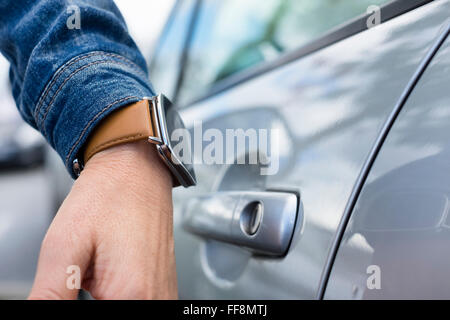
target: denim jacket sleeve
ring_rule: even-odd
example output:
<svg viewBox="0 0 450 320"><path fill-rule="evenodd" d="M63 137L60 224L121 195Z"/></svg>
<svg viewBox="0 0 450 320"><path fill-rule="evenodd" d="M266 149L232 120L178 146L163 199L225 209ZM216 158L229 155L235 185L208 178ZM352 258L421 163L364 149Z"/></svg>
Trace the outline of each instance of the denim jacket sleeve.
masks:
<svg viewBox="0 0 450 320"><path fill-rule="evenodd" d="M153 96L154 92L148 80L145 60L129 35L123 18L112 0L0 0L0 51L11 62L10 77L14 97L22 117L31 125L40 131L62 158L68 171L75 177L72 167L72 162L77 156L95 125L114 110L147 96Z"/></svg>

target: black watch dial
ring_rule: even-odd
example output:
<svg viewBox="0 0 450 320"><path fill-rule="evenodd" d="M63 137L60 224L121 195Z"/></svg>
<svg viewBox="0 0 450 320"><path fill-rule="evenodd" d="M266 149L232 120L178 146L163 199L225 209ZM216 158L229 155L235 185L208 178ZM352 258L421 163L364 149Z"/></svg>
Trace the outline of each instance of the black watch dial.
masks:
<svg viewBox="0 0 450 320"><path fill-rule="evenodd" d="M169 167L172 171L182 185L186 187L196 184L191 149L191 141L185 141L191 136L187 132L184 124L179 114L170 101L163 95L159 95L157 104L159 108L158 113L160 117L160 122L165 123L165 125L160 125L162 132L162 136L163 144L159 150L161 154L169 163ZM170 168L171 164L174 168Z"/></svg>

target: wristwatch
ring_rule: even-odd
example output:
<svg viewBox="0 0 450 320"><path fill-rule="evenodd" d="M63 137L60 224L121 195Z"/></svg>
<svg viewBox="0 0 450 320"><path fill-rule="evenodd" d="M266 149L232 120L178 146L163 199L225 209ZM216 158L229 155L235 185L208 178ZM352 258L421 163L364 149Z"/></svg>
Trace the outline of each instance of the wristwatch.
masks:
<svg viewBox="0 0 450 320"><path fill-rule="evenodd" d="M196 182L191 155L189 148L182 148L183 155L179 157L173 150L174 143L171 139L174 130L181 129L186 129L177 111L172 106L171 102L162 94L159 95L151 98L146 97L137 102L115 111L104 120L95 128L88 141L84 149L83 155L83 159L78 158L73 163L73 169L77 176L80 174L84 164L96 153L112 146L134 141L145 140L155 145L159 155L169 169L174 179L174 187L181 185L185 187L194 186Z"/></svg>

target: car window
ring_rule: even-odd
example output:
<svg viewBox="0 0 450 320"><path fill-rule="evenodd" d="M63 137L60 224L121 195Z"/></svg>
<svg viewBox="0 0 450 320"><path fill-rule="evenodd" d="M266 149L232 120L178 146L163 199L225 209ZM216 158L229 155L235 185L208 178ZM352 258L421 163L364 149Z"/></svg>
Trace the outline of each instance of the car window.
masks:
<svg viewBox="0 0 450 320"><path fill-rule="evenodd" d="M196 2L196 0L187 0L185 1L177 1L172 13L160 39L153 57L150 61L149 71L152 83L157 92L162 92L171 99L174 98L178 76L180 71L181 60L185 44L185 40L188 33L189 27Z"/></svg>
<svg viewBox="0 0 450 320"><path fill-rule="evenodd" d="M370 5L380 5L389 1L385 0L269 0L262 1L258 0L208 0L203 1L191 43L183 80L177 100L180 104L184 104L203 94L214 84L238 72L257 64L275 59L282 53L299 47L323 35L328 31L366 12Z"/></svg>

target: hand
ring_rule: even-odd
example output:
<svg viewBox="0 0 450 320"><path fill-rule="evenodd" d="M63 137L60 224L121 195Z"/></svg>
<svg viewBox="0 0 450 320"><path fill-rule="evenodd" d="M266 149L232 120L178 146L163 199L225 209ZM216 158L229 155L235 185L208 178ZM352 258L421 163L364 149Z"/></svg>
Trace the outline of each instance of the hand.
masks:
<svg viewBox="0 0 450 320"><path fill-rule="evenodd" d="M177 286L175 265L171 192L172 188L171 177L168 170L158 156L154 145L143 141L113 147L98 153L91 158L59 210L50 227L42 244L35 281L29 299L77 299L78 290L68 288L66 283L71 274L66 273L69 266L74 265L79 266L81 273L81 286L97 299L177 299Z"/></svg>

